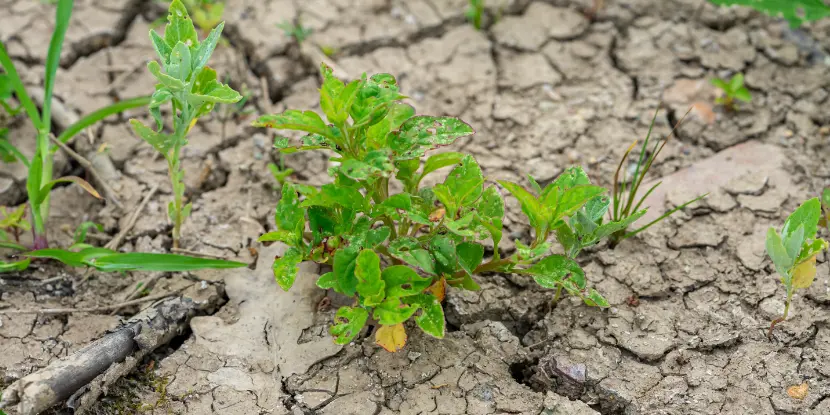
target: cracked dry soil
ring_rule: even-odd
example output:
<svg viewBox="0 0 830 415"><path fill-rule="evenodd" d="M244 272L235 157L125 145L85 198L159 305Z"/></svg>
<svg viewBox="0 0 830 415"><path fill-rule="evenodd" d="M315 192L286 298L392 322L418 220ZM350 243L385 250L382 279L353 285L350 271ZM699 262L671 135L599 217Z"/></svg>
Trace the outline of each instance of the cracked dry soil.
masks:
<svg viewBox="0 0 830 415"><path fill-rule="evenodd" d="M419 113L459 116L479 132L450 148L474 154L489 179L523 180L529 172L544 184L570 164L581 163L596 182L608 185L620 156L633 140L644 137L653 109L663 100L669 109L657 119L656 133L664 136L690 106L692 113L662 153L651 179L665 182L650 201L653 216L702 192L710 197L611 251L601 246L580 257L589 278L613 305L608 310L591 309L571 299L550 308L551 294L521 276L482 275L480 292L450 291L444 308L452 331L440 342L413 329L405 350L393 355L377 349L368 335L345 347L335 346L325 333L333 312L313 283L316 267L306 263L291 293L280 291L271 277L270 261L283 247L258 245L256 236L274 228L273 209L279 197L266 165L277 160L267 133L248 127L250 119L220 111L196 127L184 154L188 193L194 205L182 242L187 249L257 264L252 270L121 276L95 273L82 285L83 271L42 264L0 280L0 306L7 308L106 306L130 295L138 281L151 282L155 293L182 288L196 281L224 285L228 301L216 314L192 318L190 328L108 391L87 413L293 414L830 414L830 265L822 256L814 285L795 297L791 319L779 325L771 342L764 334L770 320L782 313L784 292L764 252L764 230L779 223L802 201L829 184L830 18L795 30L745 9L718 9L698 0L610 0L591 20L585 17L592 0L507 0L487 2L490 22L480 33L464 21L465 0L228 0L225 44L217 50L211 65L252 96L247 107L257 113L316 107L316 64L274 24L299 16L313 32L309 44L333 48L338 69L349 76L383 71L395 74ZM149 0L77 0L55 91L70 119L117 100L151 92L154 81L142 68L154 54L145 34L165 8ZM50 234L52 242L65 246L72 240L67 231L87 219L103 224L108 235L117 234L152 186L160 186L120 249L163 252L171 245L164 207L170 195L165 163L131 132L123 120L147 115L138 109L100 124L73 142L74 148L94 160L123 200L124 210L92 200L73 185L54 190ZM5 385L85 346L139 310L134 307L106 313L0 315L0 371ZM53 13L42 1L0 0L0 34L30 88L41 87L43 54L48 45ZM754 100L732 115L711 109L713 92L706 79L743 71ZM284 158L296 182L319 184L328 181L326 155L304 152ZM11 206L25 201L25 170L4 164L0 176L0 202ZM506 197L509 236L499 248L510 253L513 239L530 237L517 202ZM11 119L11 139L29 155L33 152L31 125ZM807 382L808 392L803 401L789 397L785 388ZM55 169L83 174L79 166L64 157ZM105 144L107 158L95 154Z"/></svg>

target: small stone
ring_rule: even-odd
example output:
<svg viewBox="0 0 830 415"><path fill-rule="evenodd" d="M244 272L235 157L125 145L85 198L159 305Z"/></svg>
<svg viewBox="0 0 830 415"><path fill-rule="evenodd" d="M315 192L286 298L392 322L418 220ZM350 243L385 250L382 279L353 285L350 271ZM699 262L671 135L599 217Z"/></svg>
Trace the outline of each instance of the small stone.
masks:
<svg viewBox="0 0 830 415"><path fill-rule="evenodd" d="M409 360L414 362L416 360L421 356L421 353L413 351L410 351L407 356L409 359Z"/></svg>

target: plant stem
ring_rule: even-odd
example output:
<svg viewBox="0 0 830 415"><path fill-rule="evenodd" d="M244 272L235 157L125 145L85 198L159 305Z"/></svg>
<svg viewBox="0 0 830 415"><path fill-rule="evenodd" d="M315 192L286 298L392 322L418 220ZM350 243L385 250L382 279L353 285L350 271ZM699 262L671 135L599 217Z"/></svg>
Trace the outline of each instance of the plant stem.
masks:
<svg viewBox="0 0 830 415"><path fill-rule="evenodd" d="M777 324L786 320L790 306L793 293L795 289L788 290L787 300L786 300L784 312L782 316L772 321L768 333L768 338L772 339L772 332L774 328Z"/></svg>
<svg viewBox="0 0 830 415"><path fill-rule="evenodd" d="M562 285L558 285L554 298L552 301L553 305L554 304L558 303L559 300L561 295L562 289Z"/></svg>

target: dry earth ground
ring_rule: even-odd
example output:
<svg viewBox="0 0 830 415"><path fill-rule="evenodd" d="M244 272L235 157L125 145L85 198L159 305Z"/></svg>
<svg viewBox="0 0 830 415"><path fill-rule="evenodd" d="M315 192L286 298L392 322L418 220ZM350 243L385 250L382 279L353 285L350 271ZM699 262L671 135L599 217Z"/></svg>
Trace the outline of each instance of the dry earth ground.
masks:
<svg viewBox="0 0 830 415"><path fill-rule="evenodd" d="M92 413L292 414L830 414L830 266L821 257L816 283L794 299L794 315L777 329L771 342L764 334L770 320L782 312L784 292L763 250L766 228L780 225L788 212L829 183L830 19L797 30L744 9L717 9L698 0L609 0L593 19L585 18L591 0L505 1L487 11L498 20L479 33L464 21L465 0L228 0L225 45L216 51L213 64L237 88L251 92L249 108L258 113L294 108L317 108L317 63L289 40L274 24L298 16L314 31L308 43L335 49L334 61L347 76L384 71L396 75L419 113L459 116L479 132L450 148L474 154L489 179L522 180L530 172L544 185L570 164L581 163L595 181L608 186L619 157L633 140L644 136L653 111L662 99L670 109L658 116L656 132L663 135L690 106L695 108L654 168L653 179L664 178L663 193L651 200L655 214L702 192L712 193L705 201L610 251L601 246L580 258L592 282L613 304L609 310L592 309L569 299L550 309L551 294L524 278L507 275L482 275L480 292L450 292L445 308L452 331L441 342L413 331L405 351L392 355L376 348L370 337L342 348L332 344L325 331L333 309L319 306L325 293L315 288L311 264L290 293L280 292L270 274L271 260L282 248L255 243L257 235L274 228L273 209L278 197L266 163L276 160L268 133L248 127L252 119L222 111L196 128L184 155L188 189L195 208L183 232L186 249L253 263L256 270L125 276L95 273L82 285L83 271L43 265L0 279L0 305L5 309L94 306L115 303L130 295L138 282L150 282L155 294L201 282L227 292L226 304L214 314L192 318L191 328L86 408ZM77 0L55 91L70 118L123 98L149 93L155 82L143 67L154 55L146 34L164 6L147 0ZM147 114L134 110L75 139L74 147L94 160L124 201L123 211L97 202L72 185L54 191L50 239L65 246L72 238L65 231L88 219L103 224L108 235L117 234L152 186L160 185L121 249L164 252L171 246L165 208L170 192L164 161L132 134L123 119ZM138 310L130 307L117 313L31 314L0 315L0 372L5 385L86 345ZM0 34L31 87L38 87L53 17L51 8L36 0L0 0ZM710 108L714 93L706 79L742 71L755 99L732 115ZM299 183L326 183L326 155L307 153L284 158ZM0 203L23 203L26 172L7 164L0 171ZM517 202L507 197L509 239L530 237ZM31 155L32 127L15 119L11 138ZM806 399L791 399L785 388L807 382ZM77 165L63 158L61 169L83 174ZM105 144L107 158L95 152Z"/></svg>

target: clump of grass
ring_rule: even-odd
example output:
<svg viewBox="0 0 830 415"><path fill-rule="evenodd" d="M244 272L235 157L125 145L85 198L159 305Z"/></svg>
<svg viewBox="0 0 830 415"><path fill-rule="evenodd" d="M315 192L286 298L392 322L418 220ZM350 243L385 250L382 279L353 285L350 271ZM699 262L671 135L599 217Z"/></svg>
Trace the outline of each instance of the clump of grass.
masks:
<svg viewBox="0 0 830 415"><path fill-rule="evenodd" d="M614 176L612 196L612 208L608 211L612 222L627 222L627 219L638 213L648 196L662 184L662 181L655 184L640 196L639 191L643 181L654 162L676 129L683 121L688 112L665 138L654 143L651 152L647 151L659 109L658 107L650 124L648 132L640 149L640 154L631 177L627 177L628 169L624 167L630 155L637 144L637 140L628 148L621 159ZM631 237L643 231L689 205L705 197L708 193L699 196L668 211L656 219L632 231L628 231L628 226L613 233L608 240L612 249L623 240Z"/></svg>

